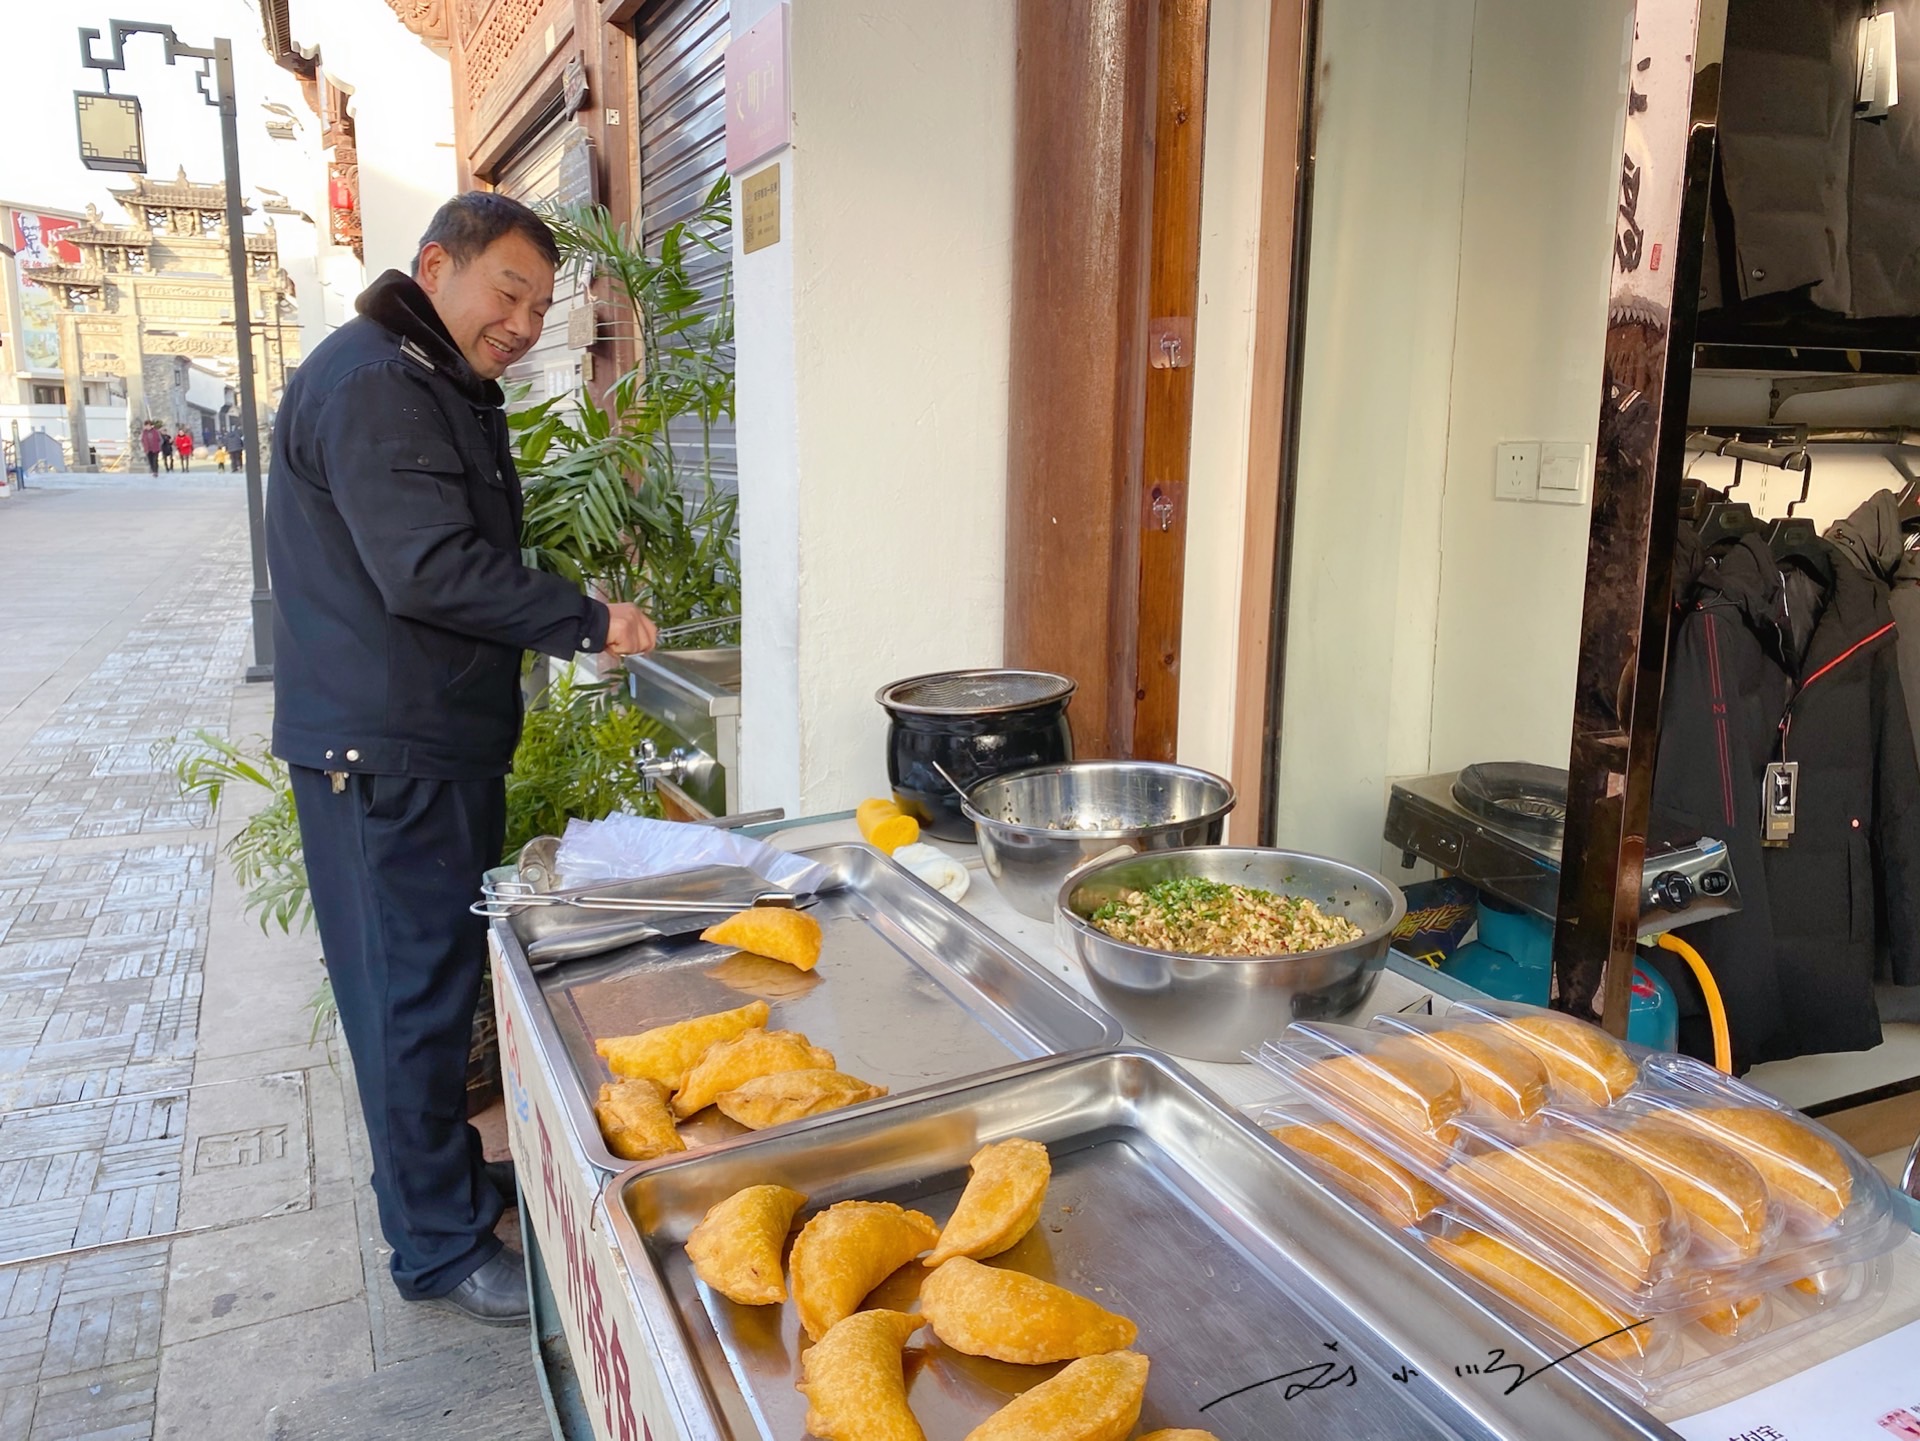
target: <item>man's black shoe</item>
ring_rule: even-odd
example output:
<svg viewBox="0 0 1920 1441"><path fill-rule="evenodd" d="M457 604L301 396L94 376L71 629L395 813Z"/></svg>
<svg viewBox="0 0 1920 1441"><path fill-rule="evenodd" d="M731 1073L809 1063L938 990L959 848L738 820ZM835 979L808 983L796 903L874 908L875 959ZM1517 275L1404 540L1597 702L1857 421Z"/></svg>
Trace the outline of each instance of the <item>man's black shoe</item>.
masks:
<svg viewBox="0 0 1920 1441"><path fill-rule="evenodd" d="M450 1311L482 1324L498 1326L517 1326L529 1323L529 1306L523 1256L510 1248L495 1255L446 1294L425 1300L424 1304Z"/></svg>
<svg viewBox="0 0 1920 1441"><path fill-rule="evenodd" d="M516 1172L514 1162L510 1159L496 1161L488 1161L483 1164L486 1178L501 1195L510 1210L517 1205Z"/></svg>

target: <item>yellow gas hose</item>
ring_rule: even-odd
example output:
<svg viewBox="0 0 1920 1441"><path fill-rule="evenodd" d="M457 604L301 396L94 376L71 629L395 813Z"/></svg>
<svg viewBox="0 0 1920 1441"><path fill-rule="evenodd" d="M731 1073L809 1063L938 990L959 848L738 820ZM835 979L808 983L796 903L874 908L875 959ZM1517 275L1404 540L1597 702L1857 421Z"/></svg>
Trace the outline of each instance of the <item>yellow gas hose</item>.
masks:
<svg viewBox="0 0 1920 1441"><path fill-rule="evenodd" d="M1708 966L1695 948L1669 931L1654 938L1657 946L1679 955L1688 965L1702 992L1710 1023L1714 1052L1714 1065L1722 1071L1731 1074L1730 1038L1723 1001Z"/></svg>

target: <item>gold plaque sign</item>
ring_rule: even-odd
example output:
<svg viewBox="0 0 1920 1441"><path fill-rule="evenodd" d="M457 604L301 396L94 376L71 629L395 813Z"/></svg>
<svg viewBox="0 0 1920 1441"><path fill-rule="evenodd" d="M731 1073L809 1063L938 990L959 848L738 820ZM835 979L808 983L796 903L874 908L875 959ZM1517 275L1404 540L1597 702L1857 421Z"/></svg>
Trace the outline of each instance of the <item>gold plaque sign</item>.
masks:
<svg viewBox="0 0 1920 1441"><path fill-rule="evenodd" d="M749 254L780 241L780 167L777 163L744 178L741 182L744 195L742 210L743 236L743 252Z"/></svg>

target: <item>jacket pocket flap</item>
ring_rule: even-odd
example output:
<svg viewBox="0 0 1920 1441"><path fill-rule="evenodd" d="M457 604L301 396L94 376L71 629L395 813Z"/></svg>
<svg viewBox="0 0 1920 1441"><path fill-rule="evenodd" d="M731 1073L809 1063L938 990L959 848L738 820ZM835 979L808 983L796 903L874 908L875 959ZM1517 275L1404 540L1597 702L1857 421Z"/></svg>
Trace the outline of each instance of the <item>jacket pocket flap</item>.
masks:
<svg viewBox="0 0 1920 1441"><path fill-rule="evenodd" d="M446 475L459 475L464 473L466 466L461 454L451 442L435 437L428 436L392 440L382 445L383 457L391 469L399 471L415 471Z"/></svg>

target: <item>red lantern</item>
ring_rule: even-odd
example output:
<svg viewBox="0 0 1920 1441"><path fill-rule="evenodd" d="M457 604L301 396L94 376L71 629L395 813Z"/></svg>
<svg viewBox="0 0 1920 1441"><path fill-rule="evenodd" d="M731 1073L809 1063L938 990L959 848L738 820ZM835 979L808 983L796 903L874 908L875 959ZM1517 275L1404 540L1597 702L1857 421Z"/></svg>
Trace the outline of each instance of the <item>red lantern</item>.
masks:
<svg viewBox="0 0 1920 1441"><path fill-rule="evenodd" d="M336 176L330 178L329 185L331 209L349 211L355 209L355 198L351 187L343 178Z"/></svg>

